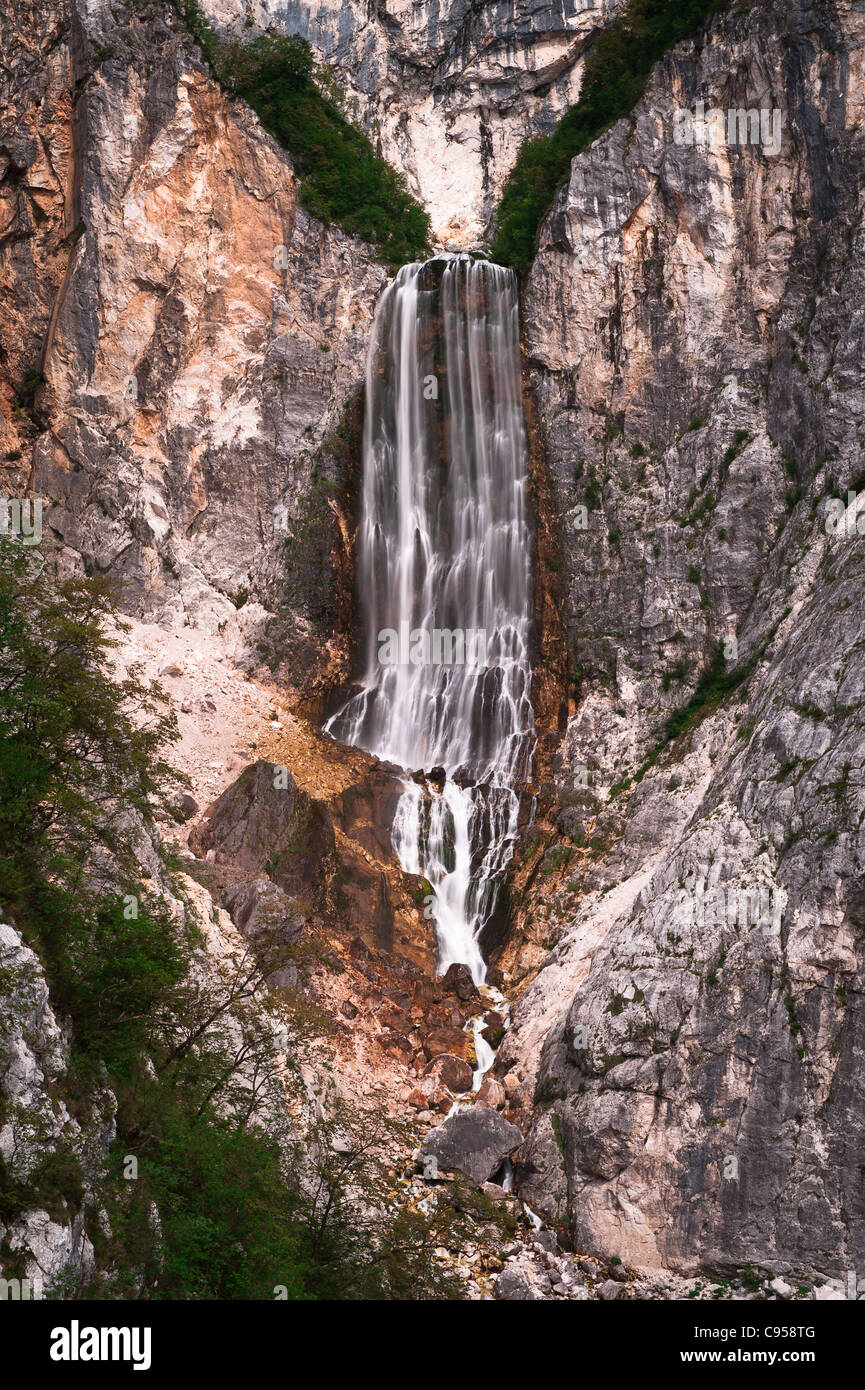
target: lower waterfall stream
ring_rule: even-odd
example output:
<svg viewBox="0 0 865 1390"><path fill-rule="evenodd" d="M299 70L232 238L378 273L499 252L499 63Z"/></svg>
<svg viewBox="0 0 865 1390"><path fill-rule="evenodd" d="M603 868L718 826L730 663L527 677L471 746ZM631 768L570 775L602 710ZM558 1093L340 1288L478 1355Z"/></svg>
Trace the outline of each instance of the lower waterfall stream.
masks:
<svg viewBox="0 0 865 1390"><path fill-rule="evenodd" d="M529 777L535 741L529 649L532 603L531 550L527 514L527 448L520 387L518 294L514 272L462 253L404 266L385 292L377 310L367 362L361 519L356 544L364 665L357 690L325 725L328 734L406 769L391 836L403 870L429 881L428 915L434 920L440 973L456 962L467 964L478 986L487 978L480 937L495 911L504 870L512 856L520 805L519 786Z"/></svg>

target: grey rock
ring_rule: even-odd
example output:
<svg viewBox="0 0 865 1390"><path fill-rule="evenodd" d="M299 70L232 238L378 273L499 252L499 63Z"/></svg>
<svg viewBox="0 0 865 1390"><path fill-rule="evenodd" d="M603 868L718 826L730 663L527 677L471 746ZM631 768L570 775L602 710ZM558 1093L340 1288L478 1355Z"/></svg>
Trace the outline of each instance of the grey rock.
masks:
<svg viewBox="0 0 865 1390"><path fill-rule="evenodd" d="M175 791L170 798L170 804L183 821L188 820L198 812L200 808L194 797L186 791Z"/></svg>
<svg viewBox="0 0 865 1390"><path fill-rule="evenodd" d="M576 1243L639 1266L672 1269L794 1268L811 1278L839 1251L848 1269L865 1267L865 1226L857 1157L865 1147L861 1078L865 1064L863 764L863 537L826 531L828 494L861 489L861 434L865 413L861 335L865 312L865 240L856 232L865 150L848 145L844 70L862 42L862 22L796 3L715 18L702 41L683 43L656 68L642 102L577 158L543 228L525 299L525 329L537 409L545 427L553 514L563 519L564 624L573 663L587 673L558 755L553 779L562 811L570 806L576 770L588 766L599 804L591 826L594 861L575 865L559 893L540 880L517 911L519 932L541 916L558 920L558 943L516 1006L498 1065L516 1061L556 1108L538 1107L521 1156L520 1195L543 1216L568 1210ZM677 145L671 135L674 111L700 100L722 107L733 70L752 105L784 114L779 153ZM673 741L666 736L670 715L684 709L718 651L728 684ZM792 55L832 52L828 76ZM693 293L697 265L711 266L712 290ZM798 123L803 110L813 113L814 139ZM621 1220L621 1193L640 1219ZM580 831L581 817L566 817L561 828Z"/></svg>
<svg viewBox="0 0 865 1390"><path fill-rule="evenodd" d="M473 1107L453 1114L423 1140L422 1152L432 1154L436 1157L439 1167L445 1171L461 1170L480 1184L488 1181L502 1164L522 1142L523 1134L494 1110Z"/></svg>
<svg viewBox="0 0 865 1390"><path fill-rule="evenodd" d="M293 943L300 939L305 922L290 897L268 879L264 877L236 885L226 893L226 902L235 925L248 937L260 937L265 934L276 942Z"/></svg>
<svg viewBox="0 0 865 1390"><path fill-rule="evenodd" d="M312 42L316 55L331 68L350 105L367 129L374 129L383 154L400 170L431 211L435 238L452 250L475 246L484 238L501 183L522 140L551 127L559 114L577 98L585 48L593 32L607 22L612 9L599 4L575 6L559 0L540 6L532 0L492 0L480 6L461 0L450 0L409 20L404 14L368 7L363 0L325 0L313 7L281 6L267 10L268 30L301 34ZM244 29L243 10L222 0L205 0L204 7L219 26L233 25L235 34L244 38L258 31Z"/></svg>
<svg viewBox="0 0 865 1390"><path fill-rule="evenodd" d="M598 1285L596 1291L598 1298L604 1301L612 1301L618 1298L621 1288L620 1284L612 1280L607 1280Z"/></svg>
<svg viewBox="0 0 865 1390"><path fill-rule="evenodd" d="M532 1236L532 1243L548 1253L553 1254L558 1250L558 1242L554 1233L549 1230L540 1230L534 1232Z"/></svg>
<svg viewBox="0 0 865 1390"><path fill-rule="evenodd" d="M497 1299L505 1301L523 1301L529 1298L530 1286L525 1277L515 1270L506 1269L497 1276L495 1283L495 1292Z"/></svg>
<svg viewBox="0 0 865 1390"><path fill-rule="evenodd" d="M261 873L269 864L275 882L288 893L300 894L319 884L325 862L333 850L334 833L319 804L299 789L288 771L270 763L260 761L247 767L236 781L215 802L205 823L195 828L190 837L191 846L199 853L214 852L215 862L230 863L233 868Z"/></svg>

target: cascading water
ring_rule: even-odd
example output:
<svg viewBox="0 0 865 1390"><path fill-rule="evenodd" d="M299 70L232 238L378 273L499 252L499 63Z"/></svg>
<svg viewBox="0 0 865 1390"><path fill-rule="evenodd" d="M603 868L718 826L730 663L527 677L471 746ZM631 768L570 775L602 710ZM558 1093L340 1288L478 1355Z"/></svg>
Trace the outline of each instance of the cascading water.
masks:
<svg viewBox="0 0 865 1390"><path fill-rule="evenodd" d="M503 870L512 855L519 809L518 787L529 775L534 744L529 638L531 618L530 541L526 514L527 454L520 390L518 303L514 273L501 267L463 255L404 266L380 301L367 363L362 516L358 536L358 583L362 608L365 667L359 690L324 726L329 734L413 772L426 768L428 778L406 778L391 834L404 871L425 876L431 885L440 969L464 961L478 984L486 975L478 937L494 909Z"/></svg>

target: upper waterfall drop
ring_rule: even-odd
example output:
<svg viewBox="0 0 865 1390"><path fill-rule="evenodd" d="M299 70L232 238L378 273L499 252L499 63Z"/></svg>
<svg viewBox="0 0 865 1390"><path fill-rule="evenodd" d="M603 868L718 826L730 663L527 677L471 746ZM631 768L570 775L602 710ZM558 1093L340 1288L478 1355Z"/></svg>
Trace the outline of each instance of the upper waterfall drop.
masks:
<svg viewBox="0 0 865 1390"><path fill-rule="evenodd" d="M518 787L530 774L534 737L529 646L532 598L531 551L527 512L527 447L520 388L518 295L513 271L461 254L403 266L378 306L367 363L362 498L357 571L365 662L359 690L324 726L330 735L410 770L442 769L429 794L408 778L393 825L393 842L406 872L423 873L431 884L441 970L456 960L468 964L478 984L486 974L478 936L493 910L501 874L512 854L519 808Z"/></svg>

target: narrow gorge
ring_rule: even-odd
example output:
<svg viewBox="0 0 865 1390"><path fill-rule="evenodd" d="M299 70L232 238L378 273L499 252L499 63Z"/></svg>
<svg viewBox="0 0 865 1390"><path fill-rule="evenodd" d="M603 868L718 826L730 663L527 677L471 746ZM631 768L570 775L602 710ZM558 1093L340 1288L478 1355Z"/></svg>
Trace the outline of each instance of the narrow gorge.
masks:
<svg viewBox="0 0 865 1390"><path fill-rule="evenodd" d="M688 1305L688 1322L808 1323L819 1304L865 1298L865 561L865 3L861 0L613 0L597 3L232 0L9 0L0 134L0 1262L0 1301L173 1304L463 1300Z"/></svg>

